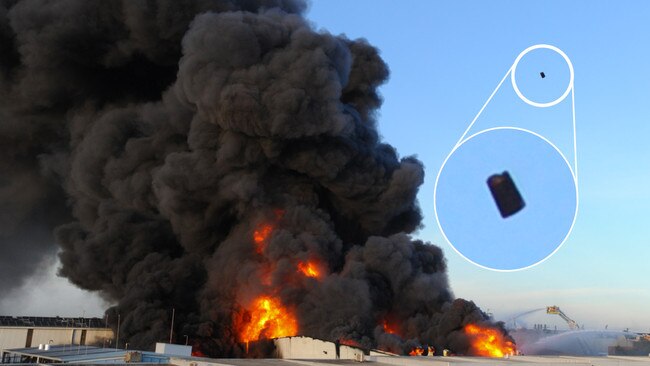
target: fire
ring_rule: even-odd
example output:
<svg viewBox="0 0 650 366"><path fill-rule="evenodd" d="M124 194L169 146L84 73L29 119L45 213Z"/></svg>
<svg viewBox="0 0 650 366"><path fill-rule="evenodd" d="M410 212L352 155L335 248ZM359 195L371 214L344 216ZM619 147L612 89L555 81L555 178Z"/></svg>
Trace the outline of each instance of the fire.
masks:
<svg viewBox="0 0 650 366"><path fill-rule="evenodd" d="M321 273L318 267L315 262L309 261L307 262L299 262L298 265L298 270L303 274L308 277L317 278L317 279L321 277Z"/></svg>
<svg viewBox="0 0 650 366"><path fill-rule="evenodd" d="M270 236L274 230L274 226L283 218L284 214L284 210L278 209L274 210L275 218L271 223L264 223L253 232L253 240L256 246L256 252L261 255L266 245L267 240Z"/></svg>
<svg viewBox="0 0 650 366"><path fill-rule="evenodd" d="M384 319L383 326L384 332L388 334L393 334L397 335L397 331L385 320Z"/></svg>
<svg viewBox="0 0 650 366"><path fill-rule="evenodd" d="M425 348L420 346L414 348L409 352L409 356L421 356L424 354Z"/></svg>
<svg viewBox="0 0 650 366"><path fill-rule="evenodd" d="M293 314L289 311L283 305L278 299L268 296L260 296L254 302L249 312L251 317L240 327L238 327L240 340L246 343L264 338L276 338L296 335L298 330L297 322Z"/></svg>
<svg viewBox="0 0 650 366"><path fill-rule="evenodd" d="M258 229L254 231L253 236L254 241L256 245L256 252L262 254L266 241L271 234L273 230L273 226L269 224L264 224Z"/></svg>
<svg viewBox="0 0 650 366"><path fill-rule="evenodd" d="M207 357L207 355L200 350L196 349L198 350L192 350L191 355L193 357Z"/></svg>
<svg viewBox="0 0 650 366"><path fill-rule="evenodd" d="M201 346L201 342L197 339L186 339L186 343L191 343L191 347L192 347L191 351L191 355L194 357L207 357L207 355L202 351Z"/></svg>
<svg viewBox="0 0 650 366"><path fill-rule="evenodd" d="M340 344L354 347L362 348L361 344L353 339L339 338L339 342Z"/></svg>
<svg viewBox="0 0 650 366"><path fill-rule="evenodd" d="M498 329L484 328L474 324L469 324L464 329L466 334L470 337L472 346L472 352L476 355L486 357L502 357L516 353L515 352L515 346L512 341L508 341Z"/></svg>

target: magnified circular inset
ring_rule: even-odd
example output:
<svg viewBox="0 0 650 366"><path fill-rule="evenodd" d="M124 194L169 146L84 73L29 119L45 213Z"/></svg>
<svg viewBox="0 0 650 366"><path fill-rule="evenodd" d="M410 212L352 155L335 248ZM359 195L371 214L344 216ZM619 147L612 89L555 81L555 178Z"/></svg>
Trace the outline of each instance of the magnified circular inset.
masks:
<svg viewBox="0 0 650 366"><path fill-rule="evenodd" d="M512 271L524 269L538 264L556 252L569 235L576 217L578 200L577 186L569 163L557 148L541 136L527 130L509 127L501 127L483 131L473 135L452 151L441 168L436 183L434 194L434 203L437 221L444 236L459 254L474 264L489 269L501 271Z"/></svg>
<svg viewBox="0 0 650 366"><path fill-rule="evenodd" d="M572 63L566 54L555 46L541 44L532 46L521 52L515 60L511 73L511 81L513 88L520 99L529 105L542 108L553 106L563 101L568 95L573 87L574 79L574 72Z"/></svg>

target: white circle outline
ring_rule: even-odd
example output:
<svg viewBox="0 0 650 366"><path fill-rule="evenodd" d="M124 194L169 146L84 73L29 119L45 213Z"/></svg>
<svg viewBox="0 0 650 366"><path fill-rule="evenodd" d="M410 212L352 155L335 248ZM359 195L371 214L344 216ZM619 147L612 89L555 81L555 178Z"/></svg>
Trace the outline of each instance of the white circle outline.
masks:
<svg viewBox="0 0 650 366"><path fill-rule="evenodd" d="M564 244L570 235L574 227L577 217L579 206L579 196L577 180L573 170L565 155L561 152L559 148L550 141L541 135L529 130L523 128L503 126L486 129L478 132L465 139L456 145L445 159L437 175L434 187L434 212L437 224L443 237L456 253L469 262L481 268L498 272L515 272L525 270L541 264L555 254ZM437 191L440 176L449 159L459 147L471 139L481 134L496 130L515 130L531 134L539 138L554 148L560 155L568 167L574 182L576 197L574 217L571 225L565 236L556 249L544 258L535 263L525 267L513 269L497 269L482 265L471 260L461 253L453 244L446 235L438 217L437 198Z"/></svg>
<svg viewBox="0 0 650 366"><path fill-rule="evenodd" d="M544 44L538 44L529 47L520 53L514 62L511 70L511 82L514 90L520 99L531 106L542 108L554 106L565 99L573 88L574 82L574 71L572 63L566 54L561 50L555 46ZM516 81L516 69L519 62L525 54L526 54L536 49L548 49L557 53L563 57L569 68L570 74L570 79L566 90L560 97L553 101L546 103L541 103L532 101L525 97L518 87Z"/></svg>

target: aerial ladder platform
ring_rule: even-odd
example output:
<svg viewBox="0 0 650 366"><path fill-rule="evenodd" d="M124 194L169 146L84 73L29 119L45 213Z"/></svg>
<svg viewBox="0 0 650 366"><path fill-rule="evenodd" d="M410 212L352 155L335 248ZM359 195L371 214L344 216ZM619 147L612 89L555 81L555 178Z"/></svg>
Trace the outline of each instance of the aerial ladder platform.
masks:
<svg viewBox="0 0 650 366"><path fill-rule="evenodd" d="M579 329L579 325L572 319L567 316L559 307L554 305L555 306L547 306L546 310L547 314L554 314L558 315L568 324L570 329L573 330Z"/></svg>

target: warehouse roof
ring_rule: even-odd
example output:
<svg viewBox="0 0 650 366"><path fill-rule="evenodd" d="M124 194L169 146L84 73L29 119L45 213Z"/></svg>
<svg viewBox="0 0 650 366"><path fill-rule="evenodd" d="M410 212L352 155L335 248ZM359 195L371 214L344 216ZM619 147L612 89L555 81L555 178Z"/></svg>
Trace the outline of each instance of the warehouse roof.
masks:
<svg viewBox="0 0 650 366"><path fill-rule="evenodd" d="M3 351L11 356L23 357L38 359L40 363L60 362L63 363L82 363L86 364L93 363L114 363L118 361L124 362L125 357L130 351L122 349L104 348L90 346L68 345L58 345L54 346L50 346L49 350L34 348L19 348ZM148 362L159 363L168 360L169 356L162 354L158 354L150 352L135 351L142 354L142 362Z"/></svg>
<svg viewBox="0 0 650 366"><path fill-rule="evenodd" d="M33 363L38 362L42 365L61 363L92 364L127 364L126 358L128 353L139 353L142 359L132 360L139 364L152 364L185 365L194 364L198 366L256 366L260 365L279 366L323 366L364 364L350 360L331 360L311 359L307 360L269 359L214 359L190 357L180 357L150 352L72 345L64 346L51 346L49 350L40 350L36 348L21 348L3 351L17 360L13 362ZM581 366L650 366L650 356L612 356L590 357L552 356L514 356L506 358L460 357L447 357L437 356L433 357L383 356L366 356L365 363L378 365L453 366L560 366L564 365Z"/></svg>
<svg viewBox="0 0 650 366"><path fill-rule="evenodd" d="M17 317L0 315L0 326L34 327L72 327L95 328L107 328L105 320L100 318L85 318L81 317L77 318L61 317L44 317L22 316Z"/></svg>

